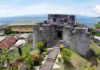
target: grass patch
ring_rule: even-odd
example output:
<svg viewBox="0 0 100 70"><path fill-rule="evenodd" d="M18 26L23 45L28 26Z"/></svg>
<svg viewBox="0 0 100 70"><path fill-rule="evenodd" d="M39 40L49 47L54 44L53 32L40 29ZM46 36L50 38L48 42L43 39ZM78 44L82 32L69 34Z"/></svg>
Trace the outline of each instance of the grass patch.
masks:
<svg viewBox="0 0 100 70"><path fill-rule="evenodd" d="M20 56L17 50L16 52L9 57L11 61L15 61L16 59L20 58ZM27 53L25 52L29 52L32 48L32 45L30 45L22 47L22 49L23 55Z"/></svg>
<svg viewBox="0 0 100 70"><path fill-rule="evenodd" d="M100 33L97 33L94 35L99 36L100 36Z"/></svg>
<svg viewBox="0 0 100 70"><path fill-rule="evenodd" d="M71 59L69 64L64 65L62 62L60 62L56 63L62 67L58 69L52 69L55 70L84 70L84 68L90 65L90 62L86 60L86 59L82 57L78 54L77 53L72 51Z"/></svg>
<svg viewBox="0 0 100 70"><path fill-rule="evenodd" d="M92 45L91 43L90 48L94 50L96 53L96 54L100 54L100 48L96 43L92 42Z"/></svg>

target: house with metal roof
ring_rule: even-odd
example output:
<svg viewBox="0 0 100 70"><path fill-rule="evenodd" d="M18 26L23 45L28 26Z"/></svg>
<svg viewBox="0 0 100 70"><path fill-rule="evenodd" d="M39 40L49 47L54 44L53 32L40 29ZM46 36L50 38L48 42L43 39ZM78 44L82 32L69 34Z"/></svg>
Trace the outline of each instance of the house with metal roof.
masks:
<svg viewBox="0 0 100 70"><path fill-rule="evenodd" d="M35 22L27 23L19 23L21 22L17 23L13 23L8 25L12 32L19 33L32 33L32 25L34 25L38 22L33 21Z"/></svg>
<svg viewBox="0 0 100 70"><path fill-rule="evenodd" d="M0 25L0 36L5 34L5 29L8 27L5 25Z"/></svg>
<svg viewBox="0 0 100 70"><path fill-rule="evenodd" d="M8 37L0 43L0 49L9 48L13 46L19 38L17 37Z"/></svg>

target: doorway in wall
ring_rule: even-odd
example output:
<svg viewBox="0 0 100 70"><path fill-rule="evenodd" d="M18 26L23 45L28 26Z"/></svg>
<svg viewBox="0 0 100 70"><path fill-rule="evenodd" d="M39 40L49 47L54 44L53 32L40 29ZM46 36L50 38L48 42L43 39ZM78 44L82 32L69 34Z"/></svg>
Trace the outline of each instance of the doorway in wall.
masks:
<svg viewBox="0 0 100 70"><path fill-rule="evenodd" d="M58 39L62 39L63 37L63 31L57 30L57 37Z"/></svg>

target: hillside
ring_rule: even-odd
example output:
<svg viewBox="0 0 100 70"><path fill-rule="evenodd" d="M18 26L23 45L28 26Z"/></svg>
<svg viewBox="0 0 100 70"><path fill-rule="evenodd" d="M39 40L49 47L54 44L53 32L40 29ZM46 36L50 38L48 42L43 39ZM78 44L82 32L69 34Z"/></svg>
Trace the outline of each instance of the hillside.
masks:
<svg viewBox="0 0 100 70"><path fill-rule="evenodd" d="M11 24L14 23L12 24L21 23L32 23L33 21L38 22L43 22L43 21L48 19L47 16L48 15L27 15L29 16L24 16L10 17L4 18L0 18L0 24ZM84 24L88 26L94 26L98 21L99 23L99 20L91 17L83 16L80 15L76 15L76 19L77 23Z"/></svg>

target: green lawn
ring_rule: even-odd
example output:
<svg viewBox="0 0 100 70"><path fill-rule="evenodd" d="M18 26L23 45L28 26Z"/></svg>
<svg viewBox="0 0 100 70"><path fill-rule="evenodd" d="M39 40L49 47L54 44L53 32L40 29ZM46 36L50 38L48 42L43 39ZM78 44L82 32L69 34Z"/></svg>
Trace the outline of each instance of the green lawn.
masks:
<svg viewBox="0 0 100 70"><path fill-rule="evenodd" d="M60 63L62 62L56 63L62 67L59 69L53 69L56 70L84 70L84 68L90 65L90 62L86 60L86 59L82 57L78 54L72 51L72 56L71 57L70 64L65 65L62 63Z"/></svg>
<svg viewBox="0 0 100 70"><path fill-rule="evenodd" d="M100 33L97 33L94 35L99 36L100 36Z"/></svg>
<svg viewBox="0 0 100 70"><path fill-rule="evenodd" d="M92 43L90 47L91 48L97 53L95 54L100 54L100 48L97 44L92 41ZM100 60L98 59L97 58L98 62L98 65L97 70L99 70L100 68Z"/></svg>
<svg viewBox="0 0 100 70"><path fill-rule="evenodd" d="M61 68L59 69L52 69L55 70L85 70L83 69L91 65L91 63L89 61L82 57L78 54L72 51L72 54L70 62L72 64L68 65L70 64L66 65L62 64L64 63L58 62L57 64L61 66ZM100 47L98 47L98 45L96 43L92 42L92 45L91 43L90 48L91 48L97 53L95 54L100 54ZM100 60L98 60L98 64L97 69L98 70L100 69Z"/></svg>
<svg viewBox="0 0 100 70"><path fill-rule="evenodd" d="M92 45L91 43L90 48L91 48L97 53L95 54L100 54L100 48L96 43L92 42Z"/></svg>

